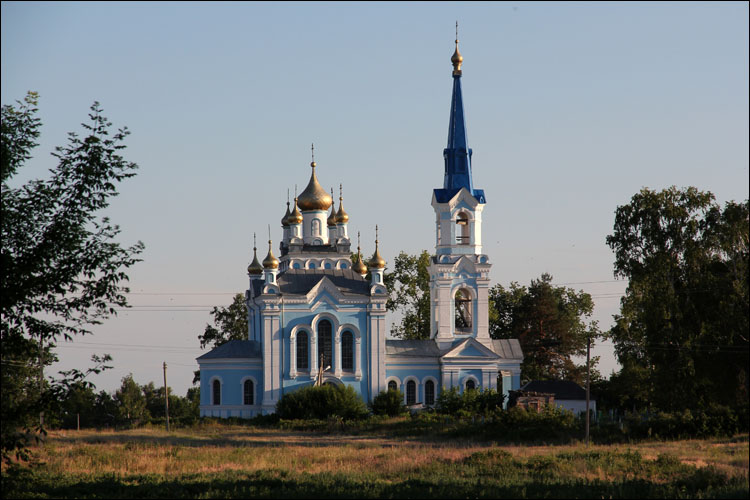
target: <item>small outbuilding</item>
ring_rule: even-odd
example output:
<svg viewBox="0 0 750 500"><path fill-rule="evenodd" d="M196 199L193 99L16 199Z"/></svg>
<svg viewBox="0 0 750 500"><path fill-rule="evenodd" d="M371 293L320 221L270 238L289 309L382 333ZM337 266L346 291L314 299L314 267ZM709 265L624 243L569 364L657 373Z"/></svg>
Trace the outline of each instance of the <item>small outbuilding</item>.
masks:
<svg viewBox="0 0 750 500"><path fill-rule="evenodd" d="M540 393L551 394L555 397L550 403L571 411L575 414L586 413L586 390L576 383L571 381L547 380L530 381L521 387L521 391L528 393ZM589 404L590 410L596 414L596 401L592 397Z"/></svg>

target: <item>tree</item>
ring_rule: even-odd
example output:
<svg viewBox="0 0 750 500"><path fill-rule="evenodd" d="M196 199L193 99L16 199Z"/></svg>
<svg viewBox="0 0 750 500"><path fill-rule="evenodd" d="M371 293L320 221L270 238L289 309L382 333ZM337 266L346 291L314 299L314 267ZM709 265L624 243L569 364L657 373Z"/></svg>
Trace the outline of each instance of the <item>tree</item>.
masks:
<svg viewBox="0 0 750 500"><path fill-rule="evenodd" d="M41 123L37 116L37 94L29 91L23 103L2 106L0 154L2 252L0 258L2 276L0 287L2 294L0 329L3 366L2 373L2 456L7 460L13 451L24 451L30 435L39 436L43 429L41 424L35 435L31 433L32 422L50 398L50 386L39 377L44 367L55 360L53 349L60 337L70 341L74 336L90 333L88 328L115 314L115 307L127 307L125 270L140 260L136 257L144 250L141 242L125 248L115 241L121 229L97 214L108 206L110 198L117 195L117 183L134 175L137 166L120 156L127 128L110 133L111 123L104 117L98 102L92 105L88 123L82 124L86 135L84 139L70 132L67 146L57 148L53 154L58 162L49 179L30 181L20 187L11 187L9 181L32 155Z"/></svg>
<svg viewBox="0 0 750 500"><path fill-rule="evenodd" d="M247 340L248 336L248 319L244 296L243 294L239 293L234 295L232 303L227 307L214 307L210 313L213 317L214 326L207 324L205 328L204 333L198 336L201 349L209 347L213 349L231 340ZM195 370L192 383L195 384L200 381L200 370Z"/></svg>
<svg viewBox="0 0 750 500"><path fill-rule="evenodd" d="M114 398L117 405L117 421L122 424L134 426L149 420L151 416L147 407L147 400L143 393L141 388L134 380L131 373L122 379L121 387L116 392Z"/></svg>
<svg viewBox="0 0 750 500"><path fill-rule="evenodd" d="M587 338L599 335L596 321L585 322L593 314L593 302L590 295L582 291L578 292L570 288L556 287L551 284L552 276L545 273L537 280L532 280L528 289L512 281L508 290L499 284L490 289L490 333L493 338L519 338L525 359L522 364L522 378L528 380L543 380L547 379L568 380L585 383L585 365L579 367L572 361L571 356L585 354Z"/></svg>
<svg viewBox="0 0 750 500"><path fill-rule="evenodd" d="M387 311L402 311L403 317L399 324L393 324L391 328L392 334L403 339L430 339L430 299L429 274L428 269L431 257L427 251L423 250L419 256L409 255L402 251L395 259L393 272L385 274L384 279L389 295L386 305Z"/></svg>
<svg viewBox="0 0 750 500"><path fill-rule="evenodd" d="M645 188L633 196L629 204L617 207L613 233L605 239L615 254L614 276L628 278L629 284L610 333L619 362L647 380L648 401L659 409L670 411L703 408L715 404L748 409L748 309L750 305L748 290L748 200L740 204L730 201L722 209L715 201L713 194L690 187L683 189L672 187L658 192Z"/></svg>
<svg viewBox="0 0 750 500"><path fill-rule="evenodd" d="M239 293L234 295L232 303L227 307L214 307L210 313L213 317L214 326L207 323L203 334L198 336L201 349L208 347L215 348L231 340L247 340L248 333L247 310L243 293Z"/></svg>

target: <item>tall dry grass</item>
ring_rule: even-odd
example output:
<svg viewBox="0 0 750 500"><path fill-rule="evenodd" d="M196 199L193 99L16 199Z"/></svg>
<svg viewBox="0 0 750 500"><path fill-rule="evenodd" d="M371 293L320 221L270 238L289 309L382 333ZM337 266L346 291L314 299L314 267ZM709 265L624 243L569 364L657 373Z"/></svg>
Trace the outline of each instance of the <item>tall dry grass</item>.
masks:
<svg viewBox="0 0 750 500"><path fill-rule="evenodd" d="M112 497L158 496L166 491L175 496L193 496L196 489L181 489L188 483L199 490L217 482L225 486L200 495L210 497L247 495L269 497L302 488L319 495L326 493L316 478L324 478L334 487L352 483L372 490L352 491L354 496L371 497L388 494L420 497L422 490L386 489L415 483L422 489L436 488L447 496L461 495L466 487L476 488L474 495L492 497L493 492L531 497L547 485L569 488L560 492L578 492L577 485L593 487L587 494L621 497L620 491L642 491L649 496L659 484L676 485L672 491L680 492L683 484L705 496L710 496L724 476L735 485L730 492L744 495L748 479L748 435L727 439L710 439L618 445L503 446L466 440L397 439L371 435L324 434L226 425L206 425L172 432L151 428L122 431L52 431L47 442L34 450L39 463L27 480L3 481L15 496L31 497L46 496L97 496L109 487ZM699 475L704 468L709 475ZM3 475L9 467L3 464Z"/></svg>

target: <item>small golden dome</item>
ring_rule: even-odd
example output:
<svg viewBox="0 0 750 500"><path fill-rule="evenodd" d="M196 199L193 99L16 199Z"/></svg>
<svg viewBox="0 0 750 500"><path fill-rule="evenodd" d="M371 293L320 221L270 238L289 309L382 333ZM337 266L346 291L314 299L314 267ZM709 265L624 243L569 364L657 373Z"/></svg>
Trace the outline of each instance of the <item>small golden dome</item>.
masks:
<svg viewBox="0 0 750 500"><path fill-rule="evenodd" d="M374 254L369 263L370 267L374 269L384 269L386 265L385 261L379 253L376 242L376 249Z"/></svg>
<svg viewBox="0 0 750 500"><path fill-rule="evenodd" d="M327 210L333 204L332 196L322 188L318 181L315 171L316 164L313 160L311 164L312 172L308 185L298 198L298 203L299 207L302 211Z"/></svg>
<svg viewBox="0 0 750 500"><path fill-rule="evenodd" d="M369 262L370 269L384 269L386 265L385 261L379 253L378 246L378 242L377 235L378 229L376 225L376 241L375 239L376 247L375 251Z"/></svg>
<svg viewBox="0 0 750 500"><path fill-rule="evenodd" d="M303 217L297 206L297 199L295 196L295 202L293 210L287 218L288 225L294 225L299 224L303 222Z"/></svg>
<svg viewBox="0 0 750 500"><path fill-rule="evenodd" d="M271 246L272 244L271 240L269 240L269 248L267 256L264 259L262 264L263 264L264 269L278 269L279 265L279 260L273 255Z"/></svg>
<svg viewBox="0 0 750 500"><path fill-rule="evenodd" d="M339 197L340 202L339 209L336 215L336 223L348 223L349 219L348 215L345 211L343 207L342 187L340 184L340 199Z"/></svg>
<svg viewBox="0 0 750 500"><path fill-rule="evenodd" d="M458 39L456 39L456 48L454 53L451 58L452 63L454 68L453 75L462 75L461 67L463 60L463 58L459 51L458 46Z"/></svg>
<svg viewBox="0 0 750 500"><path fill-rule="evenodd" d="M257 255L257 250L254 246L254 257L251 263L247 269L248 275L253 276L260 276L263 272L263 267L258 260Z"/></svg>
<svg viewBox="0 0 750 500"><path fill-rule="evenodd" d="M359 245L358 247L357 262L353 266L353 270L360 275L365 276L367 272L367 267L364 263L361 254Z"/></svg>
<svg viewBox="0 0 750 500"><path fill-rule="evenodd" d="M289 225L288 219L290 215L290 211L289 208L290 204L288 200L287 202L287 206L285 215L281 218L281 223L283 227L288 227Z"/></svg>
<svg viewBox="0 0 750 500"><path fill-rule="evenodd" d="M463 61L463 58L460 53L458 47L459 40L458 37L458 22L456 22L456 37L455 42L456 46L455 51L451 58L452 63L454 68L453 75L456 76L460 76L462 73L461 69L461 65Z"/></svg>
<svg viewBox="0 0 750 500"><path fill-rule="evenodd" d="M334 205L332 203L331 208L331 212L327 220L327 226L330 227L335 226L337 221L336 212ZM331 188L331 195L333 195L333 191Z"/></svg>

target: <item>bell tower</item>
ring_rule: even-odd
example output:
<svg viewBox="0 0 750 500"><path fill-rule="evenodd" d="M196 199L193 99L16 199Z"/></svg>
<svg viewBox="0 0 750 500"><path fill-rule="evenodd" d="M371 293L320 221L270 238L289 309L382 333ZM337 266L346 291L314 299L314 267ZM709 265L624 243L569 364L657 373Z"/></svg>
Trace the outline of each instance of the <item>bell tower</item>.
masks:
<svg viewBox="0 0 750 500"><path fill-rule="evenodd" d="M431 335L442 349L471 336L486 346L490 346L488 311L489 272L491 265L487 256L482 253L481 233L482 213L486 201L484 191L473 187L471 158L472 152L468 145L461 86L463 56L459 53L457 32L455 52L451 58L453 69L453 84L447 146L443 151L444 163L444 188L434 189L432 203L436 216L436 253L429 268L431 301Z"/></svg>

